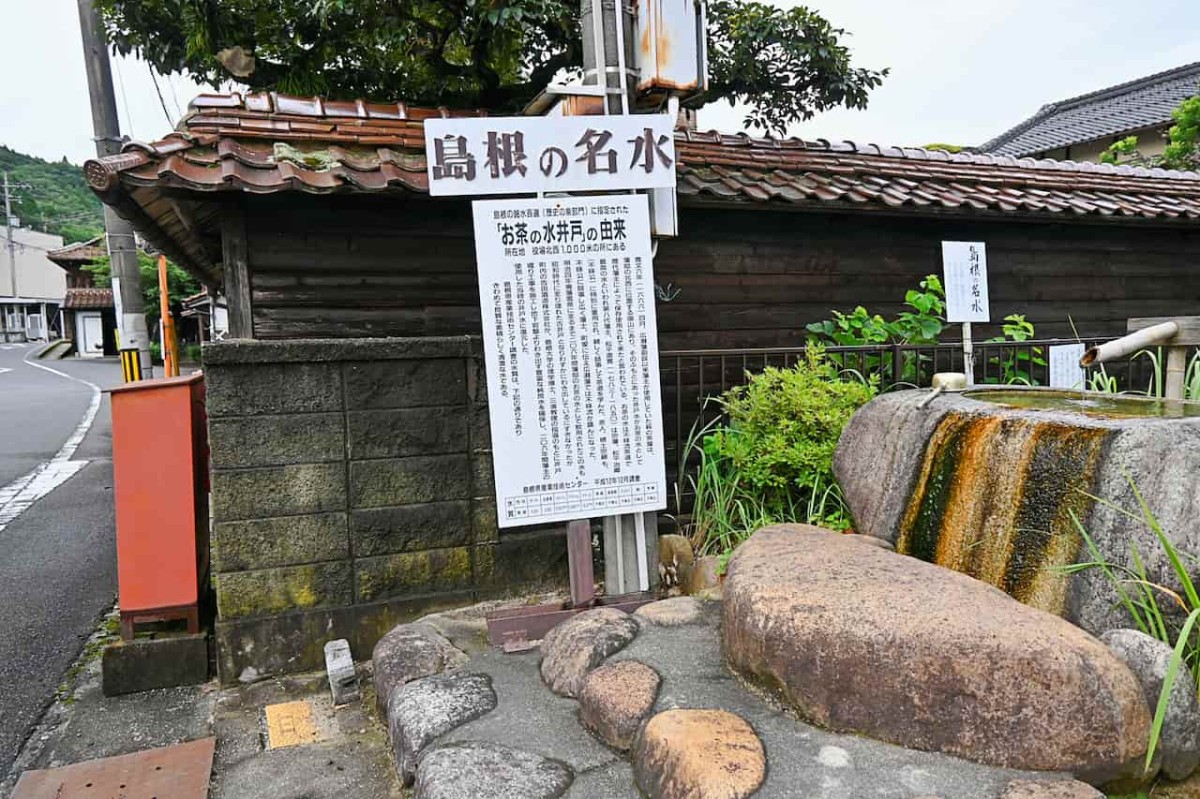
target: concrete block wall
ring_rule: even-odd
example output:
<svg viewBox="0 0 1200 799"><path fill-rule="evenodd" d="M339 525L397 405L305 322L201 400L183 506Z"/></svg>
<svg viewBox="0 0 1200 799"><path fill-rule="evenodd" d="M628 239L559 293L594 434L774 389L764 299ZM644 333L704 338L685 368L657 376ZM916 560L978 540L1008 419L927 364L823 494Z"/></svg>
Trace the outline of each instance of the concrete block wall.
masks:
<svg viewBox="0 0 1200 799"><path fill-rule="evenodd" d="M356 658L367 657L376 640L394 625L434 610L489 598L562 586L567 580L565 539L556 527L500 532L496 526L490 441L480 344L475 337L440 338L218 342L204 347L212 485L212 566L218 613L216 634L220 677L227 683L272 673L322 668L324 641L347 637Z"/></svg>

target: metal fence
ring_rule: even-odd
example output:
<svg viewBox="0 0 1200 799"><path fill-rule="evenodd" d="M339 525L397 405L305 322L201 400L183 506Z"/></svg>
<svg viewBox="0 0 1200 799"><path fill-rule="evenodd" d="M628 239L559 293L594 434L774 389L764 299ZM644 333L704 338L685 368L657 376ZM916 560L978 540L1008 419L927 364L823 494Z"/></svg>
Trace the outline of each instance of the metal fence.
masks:
<svg viewBox="0 0 1200 799"><path fill-rule="evenodd" d="M660 356L668 486L672 489L671 512L684 512L690 504L687 481L677 479L695 464L696 454L687 447L692 435L722 415L715 398L768 367L790 367L807 356L805 346L776 348L661 351ZM881 391L928 386L935 372L964 372L961 342L930 345L905 345L895 344L824 348L825 353L850 377L877 381ZM1080 343L1073 339L1042 339L1023 342L978 342L974 344L975 384L1003 384L1012 382L1046 386L1049 382L1049 346ZM1095 374L1114 382L1119 391L1144 392L1151 386L1156 371L1150 357L1136 357L1087 371L1085 385L1090 385ZM1089 346L1102 341L1085 339L1082 343Z"/></svg>

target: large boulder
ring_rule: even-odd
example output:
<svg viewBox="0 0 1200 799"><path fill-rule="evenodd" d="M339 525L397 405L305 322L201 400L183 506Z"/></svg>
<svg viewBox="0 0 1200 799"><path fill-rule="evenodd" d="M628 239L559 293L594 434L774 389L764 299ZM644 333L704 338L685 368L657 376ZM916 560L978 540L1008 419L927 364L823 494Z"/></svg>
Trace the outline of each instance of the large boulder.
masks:
<svg viewBox="0 0 1200 799"><path fill-rule="evenodd" d="M634 780L643 794L651 799L743 799L752 795L765 781L767 764L763 745L751 726L742 718L725 710L707 709L673 709L657 714L646 724L636 742L633 753Z"/></svg>
<svg viewBox="0 0 1200 799"><path fill-rule="evenodd" d="M1161 770L1170 780L1182 780L1192 774L1200 764L1200 709L1195 682L1185 667L1175 682L1169 695L1158 747L1162 760ZM1137 630L1121 629L1107 632L1100 638L1137 676L1142 686L1146 700L1151 708L1156 708L1173 653L1168 645Z"/></svg>
<svg viewBox="0 0 1200 799"><path fill-rule="evenodd" d="M580 613L557 625L546 634L540 646L542 657L540 668L543 681L557 694L573 698L577 697L587 674L611 655L621 649L637 635L639 625L628 613L612 608L602 607Z"/></svg>
<svg viewBox="0 0 1200 799"><path fill-rule="evenodd" d="M1173 568L1150 527L1130 519L1120 511L1139 512L1133 484L1181 551L1200 556L1200 415L1155 418L1153 404L1134 398L1117 400L1130 405L1108 409L1108 415L1078 412L1078 397L1046 390L1006 388L940 396L922 408L929 391L898 391L879 396L858 411L843 430L832 465L858 532L896 543L897 550L969 574L1005 590L1027 604L1062 615L1095 634L1130 623L1110 583L1099 569L1068 576L1059 568L1087 554L1072 515L1078 517L1106 560L1130 566L1131 543L1137 548L1153 582L1174 584ZM1107 503L1091 503L1084 492L1103 498Z"/></svg>
<svg viewBox="0 0 1200 799"><path fill-rule="evenodd" d="M455 647L433 627L419 623L397 625L379 640L373 650L373 680L376 696L377 709L381 717L386 717L389 700L395 688L417 679L436 674L461 665L467 661L467 655Z"/></svg>
<svg viewBox="0 0 1200 799"><path fill-rule="evenodd" d="M1024 769L1068 772L1098 784L1138 772L1147 747L1150 713L1136 677L1105 645L1062 619L1020 604L1004 593L957 572L848 540L846 536L805 525L780 525L759 530L737 550L730 564L724 590L722 640L732 668L775 689L806 719L835 731L859 733L911 748L943 752L987 764Z"/></svg>

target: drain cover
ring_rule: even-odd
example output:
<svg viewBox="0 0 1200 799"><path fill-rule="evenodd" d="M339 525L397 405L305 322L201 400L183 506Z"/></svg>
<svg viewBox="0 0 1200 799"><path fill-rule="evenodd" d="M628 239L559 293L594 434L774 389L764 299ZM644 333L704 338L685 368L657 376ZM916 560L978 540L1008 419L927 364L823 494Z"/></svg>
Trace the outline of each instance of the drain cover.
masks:
<svg viewBox="0 0 1200 799"><path fill-rule="evenodd" d="M267 748L272 749L313 743L324 739L315 721L310 704L306 701L301 700L265 706L264 712L266 725Z"/></svg>
<svg viewBox="0 0 1200 799"><path fill-rule="evenodd" d="M10 799L206 799L216 739L210 737L188 743L113 757L88 761L52 769L26 771L20 779Z"/></svg>

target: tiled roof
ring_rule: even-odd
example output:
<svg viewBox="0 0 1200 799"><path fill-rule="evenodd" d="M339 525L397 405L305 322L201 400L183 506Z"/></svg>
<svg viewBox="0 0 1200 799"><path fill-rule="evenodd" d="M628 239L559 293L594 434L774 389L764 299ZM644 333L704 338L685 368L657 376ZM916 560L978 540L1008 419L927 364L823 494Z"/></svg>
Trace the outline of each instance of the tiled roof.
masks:
<svg viewBox="0 0 1200 799"><path fill-rule="evenodd" d="M107 256L107 251L104 245L102 236L83 242L78 242L46 252L46 257L51 261L64 267L88 264L93 263Z"/></svg>
<svg viewBox="0 0 1200 799"><path fill-rule="evenodd" d="M219 274L219 248L195 232L213 227L220 208L206 199L219 192L322 193L427 192L423 120L435 116L480 113L289 97L272 94L198 96L176 131L156 143L128 142L120 154L87 162L84 173L94 190L159 248L212 283ZM818 141L762 139L739 135L677 131L679 193L683 202L737 204L750 209L764 204L809 209L1068 219L1085 217L1127 221L1189 222L1200 219L1200 173L1076 163Z"/></svg>
<svg viewBox="0 0 1200 799"><path fill-rule="evenodd" d="M114 308L113 294L111 288L67 288L63 308L70 310L88 310Z"/></svg>
<svg viewBox="0 0 1200 799"><path fill-rule="evenodd" d="M763 140L740 136L687 133L677 142L680 154L678 194L766 202L774 201L865 209L929 212L947 211L972 214L1053 215L1069 217L1099 216L1120 219L1200 220L1200 173L1006 157L844 143Z"/></svg>
<svg viewBox="0 0 1200 799"><path fill-rule="evenodd" d="M1045 105L1032 117L977 148L981 152L1020 157L1113 136L1148 127L1165 125L1171 122L1171 112L1184 100L1200 93L1200 61L1080 96Z"/></svg>

